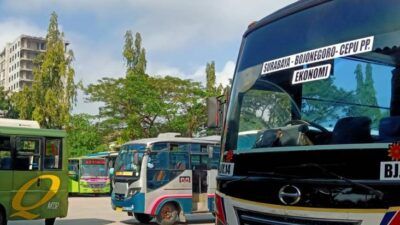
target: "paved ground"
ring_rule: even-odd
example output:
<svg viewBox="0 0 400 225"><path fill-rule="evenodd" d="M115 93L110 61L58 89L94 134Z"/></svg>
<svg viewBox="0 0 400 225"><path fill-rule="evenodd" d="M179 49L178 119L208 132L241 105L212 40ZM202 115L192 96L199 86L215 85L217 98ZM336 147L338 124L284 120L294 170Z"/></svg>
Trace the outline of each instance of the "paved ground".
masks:
<svg viewBox="0 0 400 225"><path fill-rule="evenodd" d="M56 221L56 225L141 225L133 217L129 217L126 213L119 213L112 210L110 206L110 197L71 197L69 200L69 211L67 217ZM209 214L205 214L205 215L187 216L188 224L192 224L201 225L206 224L208 225L213 224L213 217ZM44 225L44 221L11 221L7 224L12 225ZM154 221L150 225L157 225Z"/></svg>

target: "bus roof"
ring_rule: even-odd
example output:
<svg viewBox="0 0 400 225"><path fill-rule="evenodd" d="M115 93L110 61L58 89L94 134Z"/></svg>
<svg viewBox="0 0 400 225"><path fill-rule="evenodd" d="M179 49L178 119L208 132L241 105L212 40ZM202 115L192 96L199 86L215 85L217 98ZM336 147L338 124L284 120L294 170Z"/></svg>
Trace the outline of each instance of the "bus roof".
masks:
<svg viewBox="0 0 400 225"><path fill-rule="evenodd" d="M295 13L314 6L327 2L332 0L299 0L295 2L286 6L286 7L282 8L258 21L253 25L249 27L247 31L244 34L244 36L247 36L250 32L275 21Z"/></svg>
<svg viewBox="0 0 400 225"><path fill-rule="evenodd" d="M22 135L37 136L56 137L66 137L66 133L64 130L48 129L36 128L16 127L0 126L0 135Z"/></svg>
<svg viewBox="0 0 400 225"><path fill-rule="evenodd" d="M0 126L11 127L17 127L34 128L40 128L40 126L38 122L33 120L22 120L16 119L0 118Z"/></svg>
<svg viewBox="0 0 400 225"><path fill-rule="evenodd" d="M150 144L158 142L170 142L189 143L202 143L207 144L212 143L210 144L215 144L219 143L220 139L220 136L209 136L200 138L178 137L168 137L170 138L164 137L151 138L141 139L135 140L124 143L124 145L131 144Z"/></svg>

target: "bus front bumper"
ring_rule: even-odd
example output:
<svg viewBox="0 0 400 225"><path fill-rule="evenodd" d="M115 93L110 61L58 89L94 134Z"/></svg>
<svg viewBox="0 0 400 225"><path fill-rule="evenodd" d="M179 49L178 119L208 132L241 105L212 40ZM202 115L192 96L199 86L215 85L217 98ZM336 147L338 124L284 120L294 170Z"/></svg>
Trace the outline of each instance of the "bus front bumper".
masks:
<svg viewBox="0 0 400 225"><path fill-rule="evenodd" d="M120 194L115 194L113 191L111 198L111 203L112 209L118 212L129 212L144 213L144 203L145 205L144 197L144 193L137 193L131 197L128 198L124 196L126 195Z"/></svg>
<svg viewBox="0 0 400 225"><path fill-rule="evenodd" d="M383 209L346 209L324 208L315 208L288 206L275 205L264 203L254 202L247 200L235 198L218 192L217 193L223 200L223 208L224 218L226 218L226 224L236 225L237 224L250 224L255 222L260 223L267 221L279 224L283 222L286 224L305 224L318 223L323 224L322 221L326 221L326 224L361 225L389 225L400 224L392 221L400 221L400 211L398 215L399 208Z"/></svg>

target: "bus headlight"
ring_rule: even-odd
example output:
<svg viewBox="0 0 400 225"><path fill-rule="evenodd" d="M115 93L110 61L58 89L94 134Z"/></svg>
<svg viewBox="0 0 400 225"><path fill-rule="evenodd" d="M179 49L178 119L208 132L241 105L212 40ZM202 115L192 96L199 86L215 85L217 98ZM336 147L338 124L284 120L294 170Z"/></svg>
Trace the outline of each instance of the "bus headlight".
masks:
<svg viewBox="0 0 400 225"><path fill-rule="evenodd" d="M129 198L136 194L136 193L140 192L141 188L131 188L128 190L127 197L128 198Z"/></svg>

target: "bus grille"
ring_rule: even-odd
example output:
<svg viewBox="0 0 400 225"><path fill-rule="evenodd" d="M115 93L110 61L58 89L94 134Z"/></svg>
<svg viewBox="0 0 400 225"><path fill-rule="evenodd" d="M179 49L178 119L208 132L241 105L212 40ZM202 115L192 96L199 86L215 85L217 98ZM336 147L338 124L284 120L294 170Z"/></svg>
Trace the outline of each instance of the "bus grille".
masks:
<svg viewBox="0 0 400 225"><path fill-rule="evenodd" d="M92 188L104 188L106 185L106 183L89 183L89 187Z"/></svg>
<svg viewBox="0 0 400 225"><path fill-rule="evenodd" d="M285 216L279 215L266 214L250 211L238 209L237 213L240 225L358 225L362 222L360 221L336 220L314 218L294 217Z"/></svg>
<svg viewBox="0 0 400 225"><path fill-rule="evenodd" d="M119 201L123 201L125 199L125 195L123 194L119 194L115 193L115 200Z"/></svg>

